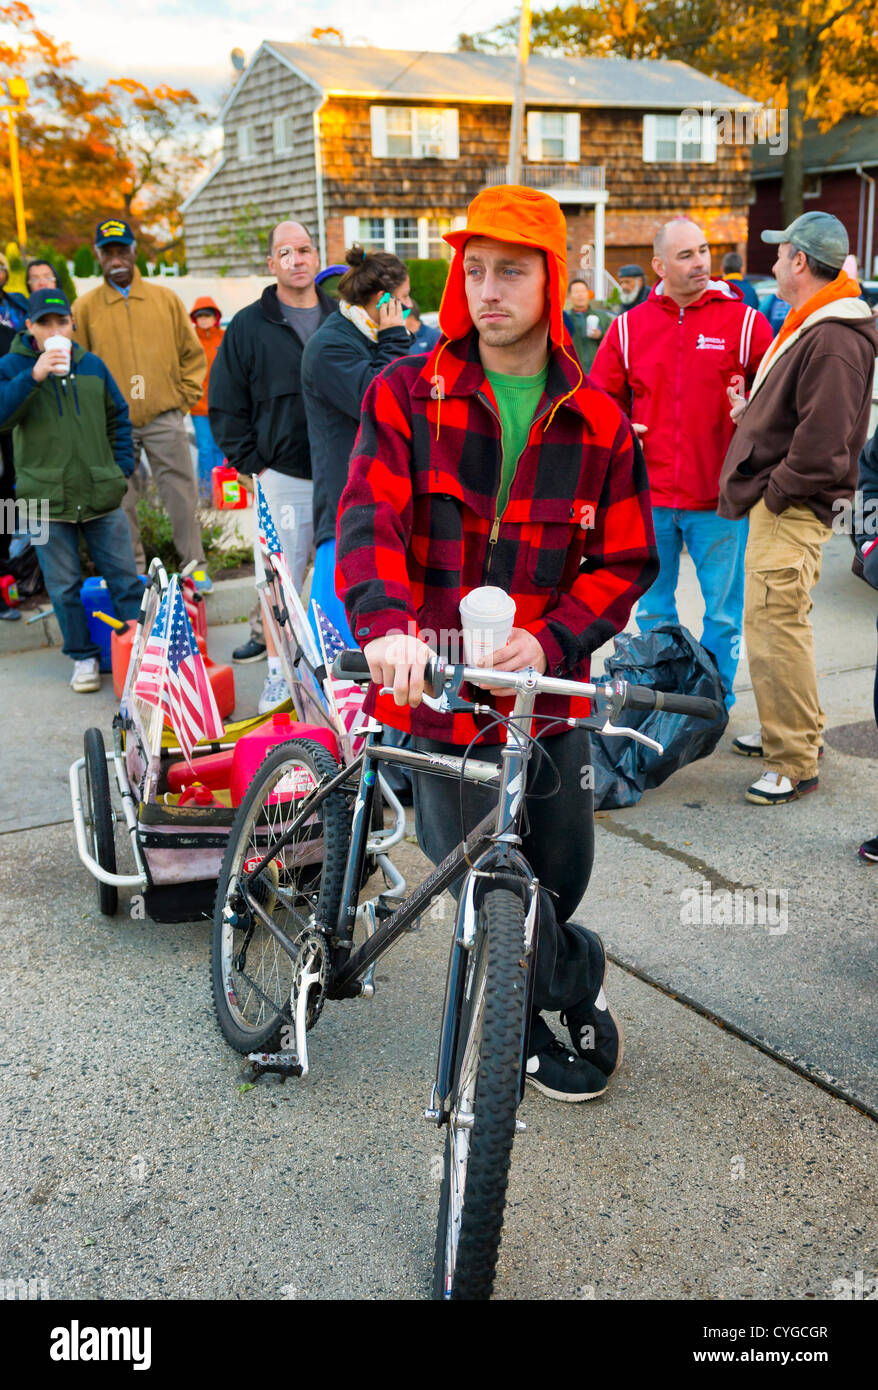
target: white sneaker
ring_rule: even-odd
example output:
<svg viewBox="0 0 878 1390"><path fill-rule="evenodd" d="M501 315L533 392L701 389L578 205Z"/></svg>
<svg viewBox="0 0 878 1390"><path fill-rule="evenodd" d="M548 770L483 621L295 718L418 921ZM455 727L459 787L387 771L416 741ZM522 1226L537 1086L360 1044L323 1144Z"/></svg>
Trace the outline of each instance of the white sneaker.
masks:
<svg viewBox="0 0 878 1390"><path fill-rule="evenodd" d="M101 690L101 675L98 659L93 658L75 661L73 673L70 684L75 693L93 693Z"/></svg>
<svg viewBox="0 0 878 1390"><path fill-rule="evenodd" d="M268 712L291 697L288 685L284 677L269 675L266 679L257 707L259 715Z"/></svg>
<svg viewBox="0 0 878 1390"><path fill-rule="evenodd" d="M763 754L762 736L761 732L741 735L732 740L732 751L744 756L761 758Z"/></svg>
<svg viewBox="0 0 878 1390"><path fill-rule="evenodd" d="M809 779L800 779L795 782L779 772L766 770L760 779L750 786L745 793L746 799L753 803L763 805L784 804L816 790L819 784L817 777Z"/></svg>

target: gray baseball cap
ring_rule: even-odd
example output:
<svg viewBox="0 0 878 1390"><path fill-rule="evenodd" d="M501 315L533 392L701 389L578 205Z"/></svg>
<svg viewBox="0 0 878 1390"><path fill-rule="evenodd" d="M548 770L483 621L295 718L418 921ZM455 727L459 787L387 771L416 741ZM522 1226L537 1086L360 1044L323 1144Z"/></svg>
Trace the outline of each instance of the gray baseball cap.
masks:
<svg viewBox="0 0 878 1390"><path fill-rule="evenodd" d="M790 243L800 250L833 268L841 270L849 251L849 239L846 229L839 219L829 213L818 211L810 211L797 218L785 230L766 230L761 233L762 242L773 244Z"/></svg>

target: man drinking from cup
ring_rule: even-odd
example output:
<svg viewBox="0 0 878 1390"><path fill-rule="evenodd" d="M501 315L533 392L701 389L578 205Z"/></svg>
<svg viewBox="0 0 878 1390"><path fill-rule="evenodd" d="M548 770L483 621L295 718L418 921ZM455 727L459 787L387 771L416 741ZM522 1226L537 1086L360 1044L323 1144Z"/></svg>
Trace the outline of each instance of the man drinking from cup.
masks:
<svg viewBox="0 0 878 1390"><path fill-rule="evenodd" d="M0 430L14 430L18 501L33 504L42 519L47 502L50 522L33 539L47 591L63 635L63 650L75 663L70 685L77 694L100 690L99 648L91 638L80 594L82 576L79 552L80 532L107 587L118 619L137 619L143 590L136 569L130 529L121 505L133 466L132 434L127 405L103 361L76 343L70 304L58 289L40 289L28 297L26 328L15 336L9 353L0 359Z"/></svg>
<svg viewBox="0 0 878 1390"><path fill-rule="evenodd" d="M437 713L422 704L425 665L436 653L460 661L460 602L465 599L464 621L483 630L506 619L494 597L472 591L497 588L515 603L515 618L507 640L479 663L507 672L531 665L540 672L587 681L590 653L624 627L633 604L655 578L657 567L645 465L629 425L614 402L588 385L563 325L568 234L560 205L548 195L518 186L499 186L482 191L469 207L467 226L445 237L455 250L439 314L443 338L427 358L403 358L384 369L368 388L339 513L337 559L350 626L368 661L373 681L393 688L392 698L371 687L364 708L392 727L411 730L415 749L460 755L478 738L477 757L499 761L506 728L490 716ZM604 995L605 955L599 937L569 922L587 886L594 854L589 735L565 725L571 701L537 697L537 725L551 759L536 757L529 764L524 852L542 886L534 999L527 1067L527 1079L552 1098L580 1102L602 1093L621 1060L622 1036ZM418 843L438 863L461 839L458 781L414 776ZM467 833L496 803L496 793L465 782L463 794ZM539 1010L563 1010L571 1043L558 1041ZM480 693L479 700L508 716L513 700Z"/></svg>

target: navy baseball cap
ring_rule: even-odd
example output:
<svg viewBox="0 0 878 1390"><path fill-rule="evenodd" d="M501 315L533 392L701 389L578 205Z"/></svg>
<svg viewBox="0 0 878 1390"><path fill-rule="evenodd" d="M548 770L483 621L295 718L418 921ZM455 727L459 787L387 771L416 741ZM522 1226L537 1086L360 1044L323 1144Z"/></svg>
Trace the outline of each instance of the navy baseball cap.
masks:
<svg viewBox="0 0 878 1390"><path fill-rule="evenodd" d="M41 289L32 293L27 299L27 317L29 321L35 322L50 314L71 315L72 311L68 299L59 289Z"/></svg>
<svg viewBox="0 0 878 1390"><path fill-rule="evenodd" d="M95 236L95 246L99 248L110 243L121 243L127 245L133 244L136 239L129 225L123 221L116 219L105 219L98 224Z"/></svg>

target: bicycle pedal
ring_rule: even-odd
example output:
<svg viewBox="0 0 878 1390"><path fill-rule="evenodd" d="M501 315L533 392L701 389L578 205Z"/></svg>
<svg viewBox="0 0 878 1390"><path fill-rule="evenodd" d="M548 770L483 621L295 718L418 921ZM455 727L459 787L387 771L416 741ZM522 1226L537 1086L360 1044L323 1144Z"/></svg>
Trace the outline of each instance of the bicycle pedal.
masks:
<svg viewBox="0 0 878 1390"><path fill-rule="evenodd" d="M288 1076L301 1077L303 1069L296 1053L287 1052L266 1053L248 1053L247 1062L242 1074L246 1081L254 1081L263 1075L269 1073L280 1074L282 1081Z"/></svg>

